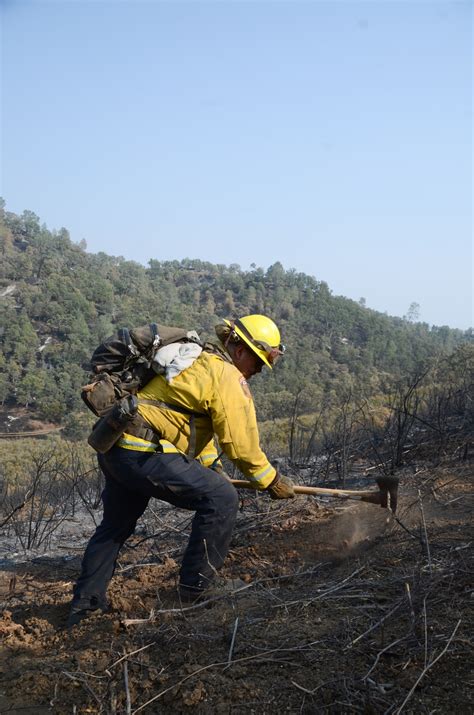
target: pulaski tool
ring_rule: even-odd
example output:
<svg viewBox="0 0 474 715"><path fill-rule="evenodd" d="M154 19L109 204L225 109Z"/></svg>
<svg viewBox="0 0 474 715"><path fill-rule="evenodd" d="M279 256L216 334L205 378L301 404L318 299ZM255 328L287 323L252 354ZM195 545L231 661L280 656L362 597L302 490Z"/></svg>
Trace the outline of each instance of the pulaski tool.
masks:
<svg viewBox="0 0 474 715"><path fill-rule="evenodd" d="M358 500L379 505L384 508L390 508L393 514L396 510L398 493L398 485L399 481L397 477L389 476L381 476L375 480L379 490L357 490L335 489L294 485L295 494L300 494L315 495ZM231 480L231 482L236 488L254 489L247 480Z"/></svg>

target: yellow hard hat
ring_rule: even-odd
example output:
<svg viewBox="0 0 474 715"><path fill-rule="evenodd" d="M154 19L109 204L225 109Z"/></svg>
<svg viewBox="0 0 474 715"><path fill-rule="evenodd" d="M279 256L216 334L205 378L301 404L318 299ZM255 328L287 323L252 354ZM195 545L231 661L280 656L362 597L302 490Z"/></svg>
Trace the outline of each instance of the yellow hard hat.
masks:
<svg viewBox="0 0 474 715"><path fill-rule="evenodd" d="M285 349L280 342L280 333L275 323L269 318L265 316L257 314L252 314L232 321L224 319L225 324L229 326L241 340L247 344L254 353L267 365L272 368L275 361L283 353Z"/></svg>

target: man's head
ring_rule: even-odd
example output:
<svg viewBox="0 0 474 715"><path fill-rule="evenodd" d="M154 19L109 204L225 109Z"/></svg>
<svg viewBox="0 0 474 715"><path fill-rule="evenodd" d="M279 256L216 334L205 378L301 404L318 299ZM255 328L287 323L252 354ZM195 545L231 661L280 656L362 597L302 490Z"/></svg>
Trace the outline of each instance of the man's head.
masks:
<svg viewBox="0 0 474 715"><path fill-rule="evenodd" d="M224 324L216 326L216 332L219 338L229 353L235 365L247 379L261 371L264 363L271 368L278 357L284 352L284 348L280 343L280 333L275 323L265 316L256 314L247 316L234 320L224 320Z"/></svg>

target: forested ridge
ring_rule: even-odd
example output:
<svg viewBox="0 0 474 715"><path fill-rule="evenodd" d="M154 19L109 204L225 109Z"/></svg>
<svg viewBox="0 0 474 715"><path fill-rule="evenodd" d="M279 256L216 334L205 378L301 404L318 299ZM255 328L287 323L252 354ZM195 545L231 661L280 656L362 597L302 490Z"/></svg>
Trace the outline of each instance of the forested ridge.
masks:
<svg viewBox="0 0 474 715"><path fill-rule="evenodd" d="M267 371L251 383L260 419L291 417L297 399L299 412L314 412L322 402L340 401L348 392L376 396L387 381L395 381L404 375L413 375L424 366L472 343L472 329L466 332L387 316L347 298L333 295L327 283L276 263L265 270L252 264L251 270L243 270L237 265L216 265L196 259L167 261L151 258L147 267L120 257L87 253L85 242L73 243L66 229L51 232L31 210L19 215L6 211L2 201L0 221L1 249L0 295L2 351L0 358L0 402L5 408L26 407L39 418L59 424L81 423L85 418L79 387L87 380L87 362L96 344L120 327L131 327L152 321L194 328L206 339L215 339L213 327L222 318L260 312L272 317L279 326L288 352L273 372Z"/></svg>

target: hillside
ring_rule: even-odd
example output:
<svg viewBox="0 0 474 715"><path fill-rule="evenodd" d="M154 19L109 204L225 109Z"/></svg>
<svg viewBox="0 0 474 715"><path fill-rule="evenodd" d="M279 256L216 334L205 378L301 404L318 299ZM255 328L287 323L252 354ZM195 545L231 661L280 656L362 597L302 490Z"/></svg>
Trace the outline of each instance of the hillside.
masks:
<svg viewBox="0 0 474 715"><path fill-rule="evenodd" d="M338 714L463 713L472 711L472 477L474 406L474 347L471 333L432 327L382 315L332 293L325 282L275 266L250 271L192 261L161 262L152 258L148 267L103 254L88 254L85 246L72 244L66 230L52 234L30 211L20 216L4 212L1 227L2 392L4 431L0 480L0 598L1 604L0 711L13 713L233 713L317 713ZM82 552L99 519L103 477L83 436L93 419L79 401L79 388L87 378L87 359L97 343L118 327L156 321L193 327L209 338L219 318L256 311L270 314L280 325L288 351L283 361L251 382L260 419L262 446L280 470L302 485L367 488L378 474L400 476L400 505L396 516L372 504L308 497L274 503L263 493L240 492L241 508L223 575L242 578L248 585L235 595L184 608L177 597L176 572L190 527L190 514L153 499L122 552L109 590L110 610L69 630L64 629L72 585L78 574ZM48 433L40 439L28 437L30 432Z"/></svg>
<svg viewBox="0 0 474 715"><path fill-rule="evenodd" d="M472 330L466 332L388 317L351 300L333 294L324 281L282 267L278 262L265 271L256 267L247 272L234 265L215 265L197 260L160 262L155 256L146 267L120 257L88 253L84 243L74 244L65 229L51 233L30 210L20 216L2 209L0 219L1 254L0 297L2 336L0 402L6 409L5 417L24 407L36 419L68 427L70 436L82 436L81 427L90 423L79 399L79 387L86 381L88 359L94 347L117 328L155 321L196 328L206 338L214 338L213 327L221 318L256 312L268 314L279 324L288 352L273 374L265 373L252 385L260 419L265 420L293 415L297 396L299 413L312 412L320 403L334 404L351 390L368 397L377 394L386 382L415 372L438 356L450 354L459 346L472 340ZM5 421L0 431L11 429Z"/></svg>
<svg viewBox="0 0 474 715"><path fill-rule="evenodd" d="M0 659L0 711L12 713L167 713L232 714L315 713L336 714L469 713L474 706L472 688L472 457L462 461L453 454L436 465L424 462L401 473L399 522L374 505L357 503L342 508L304 496L282 505L242 495L242 508L224 574L243 577L249 587L239 593L196 606L182 607L176 594L176 562L182 549L190 518L157 502L153 520L146 522L123 553L110 590L111 612L96 616L69 631L64 629L71 589L87 529L77 519L76 534L62 537L62 556L5 563L0 573L2 655Z"/></svg>

